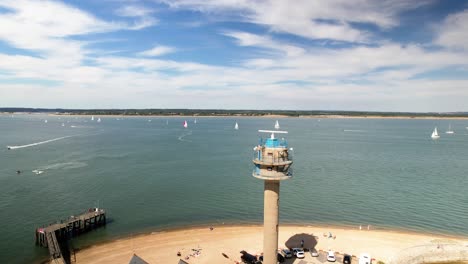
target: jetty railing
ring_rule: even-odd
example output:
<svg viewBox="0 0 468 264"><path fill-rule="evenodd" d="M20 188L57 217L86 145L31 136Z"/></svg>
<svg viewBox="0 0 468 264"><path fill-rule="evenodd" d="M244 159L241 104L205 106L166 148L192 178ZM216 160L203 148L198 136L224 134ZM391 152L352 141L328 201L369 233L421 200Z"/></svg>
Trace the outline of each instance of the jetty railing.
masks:
<svg viewBox="0 0 468 264"><path fill-rule="evenodd" d="M77 216L72 216L65 220L62 220L57 223L53 223L48 226L39 228L36 229L35 236L36 245L48 248L51 261L55 263L71 264L70 254L70 250L68 246L68 241L72 238L78 235L92 230L99 227L106 225L106 214L104 209L96 208L92 208L87 211Z"/></svg>

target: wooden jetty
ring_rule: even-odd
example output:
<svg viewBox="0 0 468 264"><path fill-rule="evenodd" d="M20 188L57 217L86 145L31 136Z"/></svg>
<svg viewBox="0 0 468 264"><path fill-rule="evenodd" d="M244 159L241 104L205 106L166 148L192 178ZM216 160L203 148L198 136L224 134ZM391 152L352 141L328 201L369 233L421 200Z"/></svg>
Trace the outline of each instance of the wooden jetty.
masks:
<svg viewBox="0 0 468 264"><path fill-rule="evenodd" d="M48 248L51 260L53 263L62 264L67 264L71 263L70 250L67 242L73 237L89 231L106 224L106 214L104 209L96 208L90 208L88 211L77 216L72 216L65 220L61 220L60 223L55 223L48 226L47 227L37 228L35 235L36 245Z"/></svg>

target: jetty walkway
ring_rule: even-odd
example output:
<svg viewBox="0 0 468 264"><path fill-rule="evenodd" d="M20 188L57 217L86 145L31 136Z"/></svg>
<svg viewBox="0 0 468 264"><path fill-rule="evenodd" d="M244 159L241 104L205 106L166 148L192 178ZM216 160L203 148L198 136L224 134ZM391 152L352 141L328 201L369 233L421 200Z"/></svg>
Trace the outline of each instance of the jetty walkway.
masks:
<svg viewBox="0 0 468 264"><path fill-rule="evenodd" d="M36 245L48 248L52 263L61 264L70 264L71 262L70 250L67 242L72 238L78 235L92 230L98 227L106 225L106 214L104 209L96 208L92 208L87 211L77 216L72 216L65 220L61 220L60 223L55 223L45 227L37 228L35 234Z"/></svg>

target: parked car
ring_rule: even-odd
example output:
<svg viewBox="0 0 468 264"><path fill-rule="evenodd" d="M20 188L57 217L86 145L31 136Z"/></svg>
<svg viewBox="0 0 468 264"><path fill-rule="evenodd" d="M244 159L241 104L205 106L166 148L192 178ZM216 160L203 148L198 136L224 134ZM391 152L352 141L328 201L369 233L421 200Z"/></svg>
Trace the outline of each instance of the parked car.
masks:
<svg viewBox="0 0 468 264"><path fill-rule="evenodd" d="M301 258L299 259L305 258L305 254L303 249L301 248L294 248L292 249L293 253L293 255L297 258Z"/></svg>
<svg viewBox="0 0 468 264"><path fill-rule="evenodd" d="M330 262L336 262L336 259L335 252L330 250L330 251L327 252L327 261Z"/></svg>
<svg viewBox="0 0 468 264"><path fill-rule="evenodd" d="M359 258L359 264L371 264L372 262L371 256L367 253L361 253L360 257Z"/></svg>
<svg viewBox="0 0 468 264"><path fill-rule="evenodd" d="M318 251L314 248L310 248L312 249L309 249L309 251L312 257L318 257L319 255Z"/></svg>
<svg viewBox="0 0 468 264"><path fill-rule="evenodd" d="M352 261L352 257L350 255L346 254L344 254L343 261L344 264L351 264Z"/></svg>
<svg viewBox="0 0 468 264"><path fill-rule="evenodd" d="M284 256L282 254L278 253L277 254L277 260L279 263L283 263L285 260ZM259 257L259 259L262 263L263 262L263 255Z"/></svg>
<svg viewBox="0 0 468 264"><path fill-rule="evenodd" d="M284 257L287 258L292 258L292 256L293 256L291 251L288 249L282 249L281 251Z"/></svg>

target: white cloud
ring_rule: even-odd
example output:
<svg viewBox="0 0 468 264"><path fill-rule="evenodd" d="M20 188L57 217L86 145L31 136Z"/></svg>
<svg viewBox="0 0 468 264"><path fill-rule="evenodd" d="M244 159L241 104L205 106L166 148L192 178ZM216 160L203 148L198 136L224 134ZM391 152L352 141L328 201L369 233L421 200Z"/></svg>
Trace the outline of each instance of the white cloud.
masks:
<svg viewBox="0 0 468 264"><path fill-rule="evenodd" d="M351 46L334 49L325 46L312 48L276 38L272 31L264 36L225 28L222 34L243 47L256 47L245 60L233 66L218 66L188 61L175 61L156 57L178 50L174 47L159 46L132 56L119 56L111 51L98 52L89 48L86 42L71 40L71 36L143 27L148 14L134 11L136 24L108 22L76 8L53 1L29 2L21 1L1 1L0 6L13 11L0 14L0 39L15 47L31 51L36 56L28 55L0 54L0 105L9 106L83 108L126 107L159 107L275 109L339 109L395 111L452 111L467 110L468 80L434 80L414 77L425 72L456 66L463 71L468 70L468 50L441 49L436 51L417 45L403 45L396 43L384 42L371 46ZM245 19L251 22L261 20L273 30L300 35L294 31L303 27L306 36L315 38L313 34L323 35L332 33L307 33L307 19L334 19L335 24L312 22L344 30L352 21L369 21L383 28L395 26L399 22L394 18L399 11L410 8L405 2L372 2L361 0L371 12L361 12L344 1L335 0L317 8L323 13L317 15L309 2L305 3L303 13L293 5L286 11L279 1L272 2L230 1L202 1L199 7L203 12L223 12L235 9L245 12ZM446 29L453 25L463 29L463 24L450 17L445 21ZM357 40L366 37L364 32L357 31L343 38ZM194 1L174 1L174 7L185 8ZM456 40L446 41L442 33L440 39L445 46L451 47ZM285 28L278 29L289 17L292 23ZM21 83L21 79L40 80L36 83ZM275 14L271 21L267 20L269 10ZM103 40L94 34L92 41ZM55 85L44 85L48 81L52 81ZM274 18L280 14L287 15L282 18ZM265 11L259 9L258 5L265 7ZM353 18L346 10L354 15L359 17ZM388 14L381 17L377 15L382 13ZM377 10L377 5L384 10Z"/></svg>
<svg viewBox="0 0 468 264"><path fill-rule="evenodd" d="M411 79L414 75L429 70L457 64L466 65L467 54L448 52L429 52L418 46L402 46L394 43L379 47L358 47L339 50L305 50L301 56L289 56L285 54L270 58L259 58L246 67L212 66L198 63L146 58L133 58L118 56L99 56L93 59L95 66L50 67L50 60L25 56L0 55L0 68L15 72L15 77L54 80L60 83L57 87L45 88L39 85L0 85L0 94L9 95L0 99L1 105L17 105L25 102L25 98L36 98L25 106L46 107L54 106L59 107L161 107L274 109L278 108L301 109L335 109L401 111L459 111L467 108L462 102L468 99L467 81ZM304 83L296 85L295 80ZM252 44L261 42L247 42ZM263 99L258 101L260 95ZM382 68L389 70L377 70Z"/></svg>
<svg viewBox="0 0 468 264"><path fill-rule="evenodd" d="M73 56L75 53L77 58L82 52L83 43L67 39L71 36L108 32L124 29L140 29L152 25L154 21L137 21L134 25L129 25L125 23L107 22L97 18L94 16L79 9L59 2L49 1L4 0L0 2L0 6L12 11L0 14L0 39L17 48L49 53L64 56Z"/></svg>
<svg viewBox="0 0 468 264"><path fill-rule="evenodd" d="M126 5L121 7L116 10L116 14L120 16L129 17L139 17L146 16L150 15L155 12L155 10L147 7L136 5Z"/></svg>
<svg viewBox="0 0 468 264"><path fill-rule="evenodd" d="M313 1L307 0L285 1L268 0L262 1L234 0L161 0L173 8L190 9L211 14L228 14L232 17L232 12L238 12L240 17L246 21L267 26L272 30L296 35L313 39L328 39L355 42L369 41L369 33L353 28L349 23L369 23L385 29L399 25L398 15L402 12L432 3L432 1L383 0L379 1L367 0L348 1L344 0L331 0Z"/></svg>
<svg viewBox="0 0 468 264"><path fill-rule="evenodd" d="M151 15L156 12L156 10L144 6L138 5L123 5L114 12L119 16L124 17L139 18L134 23L134 24L129 26L129 29L134 30L138 30L156 25L159 21Z"/></svg>
<svg viewBox="0 0 468 264"><path fill-rule="evenodd" d="M463 48L468 50L468 10L464 10L464 11L457 13L449 15L439 27L438 32L439 34L436 39L435 42L440 45L452 48Z"/></svg>
<svg viewBox="0 0 468 264"><path fill-rule="evenodd" d="M261 47L281 52L289 56L296 56L300 55L304 53L304 49L296 46L280 43L276 42L269 37L263 36L258 35L245 32L235 31L226 32L222 34L236 39L239 45L244 46L252 46Z"/></svg>
<svg viewBox="0 0 468 264"><path fill-rule="evenodd" d="M167 46L156 46L151 49L138 53L138 55L150 57L154 57L164 55L166 54L175 52L176 50L175 48Z"/></svg>

